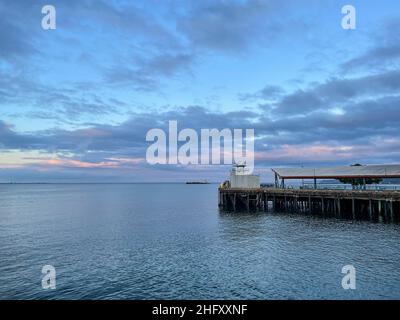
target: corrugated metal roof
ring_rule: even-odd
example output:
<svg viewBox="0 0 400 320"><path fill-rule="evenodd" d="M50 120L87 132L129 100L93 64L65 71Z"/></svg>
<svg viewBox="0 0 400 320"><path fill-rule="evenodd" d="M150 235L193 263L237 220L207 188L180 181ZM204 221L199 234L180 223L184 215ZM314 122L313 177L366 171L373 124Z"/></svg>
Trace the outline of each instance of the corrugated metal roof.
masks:
<svg viewBox="0 0 400 320"><path fill-rule="evenodd" d="M361 166L347 166L333 167L311 168L275 168L271 169L281 178L288 179L305 179L322 178L326 179L345 178L400 178L400 165L365 165Z"/></svg>

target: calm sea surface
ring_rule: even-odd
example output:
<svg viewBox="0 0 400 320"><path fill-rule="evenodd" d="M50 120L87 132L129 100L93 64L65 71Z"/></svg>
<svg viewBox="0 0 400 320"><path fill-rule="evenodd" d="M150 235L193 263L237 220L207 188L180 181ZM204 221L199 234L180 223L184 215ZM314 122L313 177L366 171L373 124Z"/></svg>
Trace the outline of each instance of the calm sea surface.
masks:
<svg viewBox="0 0 400 320"><path fill-rule="evenodd" d="M153 184L125 184L69 185L0 185L0 299L310 299L400 299L400 225L317 218L304 215L272 214L220 214L217 205L217 185ZM41 286L41 268L46 264L54 265L57 274L55 290L43 290ZM341 285L343 265L353 264L356 269L356 290L344 290Z"/></svg>

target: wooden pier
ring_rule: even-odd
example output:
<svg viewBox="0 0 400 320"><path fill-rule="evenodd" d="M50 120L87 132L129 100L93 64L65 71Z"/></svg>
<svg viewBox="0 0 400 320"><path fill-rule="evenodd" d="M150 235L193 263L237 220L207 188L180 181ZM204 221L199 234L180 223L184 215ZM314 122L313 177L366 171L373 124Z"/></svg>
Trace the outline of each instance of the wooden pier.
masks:
<svg viewBox="0 0 400 320"><path fill-rule="evenodd" d="M249 212L264 211L292 213L317 214L322 216L387 222L400 222L400 191L394 191L384 190L380 191L360 190L315 190L271 188L247 189L219 188L219 206L223 211L234 212Z"/></svg>

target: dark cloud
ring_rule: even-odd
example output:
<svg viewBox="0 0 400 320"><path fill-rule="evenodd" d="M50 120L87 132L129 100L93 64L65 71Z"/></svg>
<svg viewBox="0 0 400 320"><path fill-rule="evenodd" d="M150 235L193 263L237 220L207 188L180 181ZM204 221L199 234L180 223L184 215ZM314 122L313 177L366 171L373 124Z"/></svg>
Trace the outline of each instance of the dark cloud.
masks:
<svg viewBox="0 0 400 320"><path fill-rule="evenodd" d="M28 134L20 134L15 131L12 125L8 124L1 120L0 121L0 150L14 149L29 150L33 150L39 146L41 147L43 144L43 140L37 139L34 135Z"/></svg>
<svg viewBox="0 0 400 320"><path fill-rule="evenodd" d="M399 64L400 54L400 44L395 44L371 49L365 53L355 58L349 60L342 64L341 67L346 72L353 70L369 68L374 68L378 67L380 68L393 65L394 64Z"/></svg>
<svg viewBox="0 0 400 320"><path fill-rule="evenodd" d="M396 19L388 19L377 33L377 36L374 32L374 44L365 52L355 57L348 60L341 64L342 71L347 72L362 70L372 71L370 69L396 68L400 68L400 23L398 18Z"/></svg>
<svg viewBox="0 0 400 320"><path fill-rule="evenodd" d="M273 119L261 113L245 111L231 112L213 112L198 106L187 107L171 111L136 113L127 121L119 125L93 124L84 129L75 130L55 129L37 132L33 135L18 133L8 124L0 121L0 145L3 150L40 150L52 154L57 153L59 159L56 163L56 167L66 172L72 172L71 178L77 171L82 171L84 177L91 180L96 174L105 179L114 179L118 182L118 175L124 175L123 170L127 169L129 173L125 178L135 179L129 174L140 168L154 172L165 169L155 167L149 168L144 159L149 143L145 141L146 132L153 128L161 128L167 132L168 120L178 120L178 129L192 128L199 132L203 128L242 128L254 128L256 135L255 149L257 168L275 165L298 165L299 163L312 165L345 164L356 162L400 162L400 138L400 130L398 126L400 95L347 103L342 114L334 114L323 109L309 114ZM192 168L166 167L172 172L191 172ZM31 164L26 170L39 170L44 164ZM211 177L217 177L207 169ZM222 166L219 170L229 170Z"/></svg>
<svg viewBox="0 0 400 320"><path fill-rule="evenodd" d="M281 115L294 116L292 115L303 114L321 109L329 109L341 106L351 99L358 99L380 95L397 94L400 86L400 70L392 70L384 73L355 78L336 78L330 79L321 84L315 84L307 90L299 90L285 96L275 104L274 112Z"/></svg>
<svg viewBox="0 0 400 320"><path fill-rule="evenodd" d="M16 65L22 63L24 58L40 51L36 47L34 43L39 31L40 21L40 5L29 2L16 0L18 1L0 1L0 10L1 14L0 25L0 62L5 61L13 65ZM27 12L31 12L36 9L38 12L35 26L35 20L32 15L27 14Z"/></svg>
<svg viewBox="0 0 400 320"><path fill-rule="evenodd" d="M141 4L129 2L116 4L112 2L87 0L79 1L54 0L51 4L55 6L57 13L57 30L52 33L43 31L41 27L42 14L40 9L47 3L43 1L34 2L18 0L12 2L0 1L1 12L6 12L0 21L0 61L7 61L10 65L10 69L3 69L0 63L0 72L11 74L19 73L17 78L16 87L21 82L21 78L28 79L37 91L42 85L36 75L48 75L47 62L59 59L66 62L76 58L81 64L90 65L96 69L96 73L101 73L105 76L94 83L85 83L96 90L100 86L105 87L110 84L126 82L139 90L159 90L161 78L172 77L182 70L190 70L190 66L195 57L185 49L176 35L164 25L158 16ZM66 49L64 53L54 52L52 44L55 38L58 47ZM113 52L112 62L103 60L105 52ZM7 94L7 86L2 86L0 93L0 102ZM70 47L80 53L78 57L70 56ZM93 52L91 43L96 43L97 52ZM76 82L80 82L80 76L77 72Z"/></svg>
<svg viewBox="0 0 400 320"><path fill-rule="evenodd" d="M257 92L252 94L243 94L239 95L239 99L242 101L255 100L266 100L270 101L275 100L281 97L284 93L284 89L278 86L274 85L266 85L264 88Z"/></svg>
<svg viewBox="0 0 400 320"><path fill-rule="evenodd" d="M301 114L318 109L324 106L324 102L322 98L316 93L312 91L307 91L299 90L294 93L284 97L278 102L276 107L275 112L281 114L287 114L288 116L297 114Z"/></svg>
<svg viewBox="0 0 400 320"><path fill-rule="evenodd" d="M174 111L162 112L157 114L153 113L140 113L132 115L131 119L119 125L97 125L91 126L85 129L73 130L74 131L57 129L36 132L34 142L36 148L44 150L55 151L78 152L114 152L120 155L127 155L144 156L147 143L145 139L147 131L153 128L161 128L168 131L168 120L176 120L180 129L187 128L192 128L200 132L201 128L241 128L244 126L251 129L253 119L258 115L254 113L242 111L241 112L213 113L204 108L193 106ZM18 134L3 122L1 128L3 133L0 137L0 142L4 148L17 149L24 149L32 143L32 138L30 135Z"/></svg>
<svg viewBox="0 0 400 320"><path fill-rule="evenodd" d="M168 54L163 54L155 57L149 60L144 62L142 68L143 72L151 73L156 74L160 74L166 76L172 76L183 69L189 70L189 66L190 67L194 60L194 56L190 54L180 53L174 55Z"/></svg>
<svg viewBox="0 0 400 320"><path fill-rule="evenodd" d="M96 93L82 91L80 87L45 85L39 82L25 77L23 73L11 74L0 71L0 103L15 106L15 113L17 114L19 109L25 111L21 115L29 118L50 119L57 119L65 123L77 121L90 115L91 118L103 115L120 114L128 106L115 99L107 99ZM27 111L27 104L31 108Z"/></svg>
<svg viewBox="0 0 400 320"><path fill-rule="evenodd" d="M160 85L160 81L166 78L171 78L183 71L189 71L192 64L196 56L185 53L178 53L176 54L163 54L148 58L137 58L136 68L133 68L125 64L123 65L120 64L108 69L105 74L105 81L109 84L115 85L126 84L132 86L137 90L146 91L150 91L157 90Z"/></svg>
<svg viewBox="0 0 400 320"><path fill-rule="evenodd" d="M400 130L398 126L400 97L394 96L359 102L351 102L345 105L343 114L335 114L325 110L321 110L305 115L272 119L260 113L246 111L221 113L213 112L201 107L194 106L172 111L133 114L131 119L119 125L94 125L78 130L50 130L37 132L34 139L30 136L18 134L3 123L0 141L4 148L19 148L24 149L33 145L39 149L61 152L70 152L78 154L96 154L101 157L114 155L125 156L143 157L148 144L144 141L147 131L153 128L161 128L167 131L168 120L177 120L179 129L192 128L199 132L203 128L243 128L254 128L257 136L256 145L256 151L264 150L266 145L278 147L287 144L291 145L321 143L330 144L361 144L370 145L374 140L387 139L400 136Z"/></svg>
<svg viewBox="0 0 400 320"><path fill-rule="evenodd" d="M265 0L231 1L207 1L192 2L187 13L178 20L177 27L180 32L185 35L193 47L208 50L213 50L235 53L240 53L252 46L263 45L270 42L278 37L283 31L290 32L296 30L305 28L305 24L300 24L293 21L286 21L282 13L286 8L287 3ZM287 28L288 24L292 27Z"/></svg>
<svg viewBox="0 0 400 320"><path fill-rule="evenodd" d="M362 102L355 102L346 104L342 115L333 113L328 110L321 110L305 115L297 115L289 118L285 117L273 120L263 117L256 128L256 132L261 135L268 135L264 142L272 145L289 144L297 144L321 142L349 143L368 143L375 137L385 138L399 137L400 131L397 124L400 117L400 109L398 108L400 101L400 96L395 96L372 100L366 100Z"/></svg>
<svg viewBox="0 0 400 320"><path fill-rule="evenodd" d="M96 26L95 34L99 37L98 28L102 31L101 37L112 45L116 47L113 53L113 60L118 62L110 65L100 62L97 67L103 74L102 86L126 85L140 91L156 91L160 89L162 81L175 76L183 71L189 71L196 57L181 42L179 38L173 31L165 27L159 16L155 15L152 10L146 9L144 5L138 3L128 2L116 6L109 2L103 1L84 1L76 6L74 12L68 8L71 13L65 23L72 29L87 29L87 20ZM96 60L93 55L85 55L86 60ZM113 43L116 36L122 43ZM76 15L86 17L77 21ZM89 24L89 33L92 31ZM118 48L124 48L121 52Z"/></svg>
<svg viewBox="0 0 400 320"><path fill-rule="evenodd" d="M65 8L71 14L65 15L70 18L66 21L68 26L78 28L90 26L86 21L90 21L95 23L96 28L100 28L102 32L115 34L122 33L129 36L132 40L142 40L141 46L150 45L157 48L168 49L180 46L179 42L172 32L168 30L150 10L145 10L139 3L131 2L120 3L117 7L111 1L85 0L78 2L71 7L70 5L71 1L63 1ZM86 18L77 22L77 15Z"/></svg>
<svg viewBox="0 0 400 320"><path fill-rule="evenodd" d="M0 34L0 58L10 62L17 58L20 58L32 53L35 52L34 46L32 44L29 40L29 38L23 30L15 24L13 24L5 19L1 18L0 21L0 30L3 30Z"/></svg>

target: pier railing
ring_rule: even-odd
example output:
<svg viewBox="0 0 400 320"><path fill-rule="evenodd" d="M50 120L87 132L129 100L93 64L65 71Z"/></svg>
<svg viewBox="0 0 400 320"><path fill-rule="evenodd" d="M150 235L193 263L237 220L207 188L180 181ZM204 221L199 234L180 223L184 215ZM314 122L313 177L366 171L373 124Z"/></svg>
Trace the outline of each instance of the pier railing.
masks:
<svg viewBox="0 0 400 320"><path fill-rule="evenodd" d="M318 184L317 189L341 190L379 190L386 191L384 190L400 191L400 185L382 184L376 184L366 185L359 188L354 188L353 186L344 184ZM289 185L285 187L288 189L315 189L315 188L314 184L310 184L306 183L308 184L296 185Z"/></svg>

